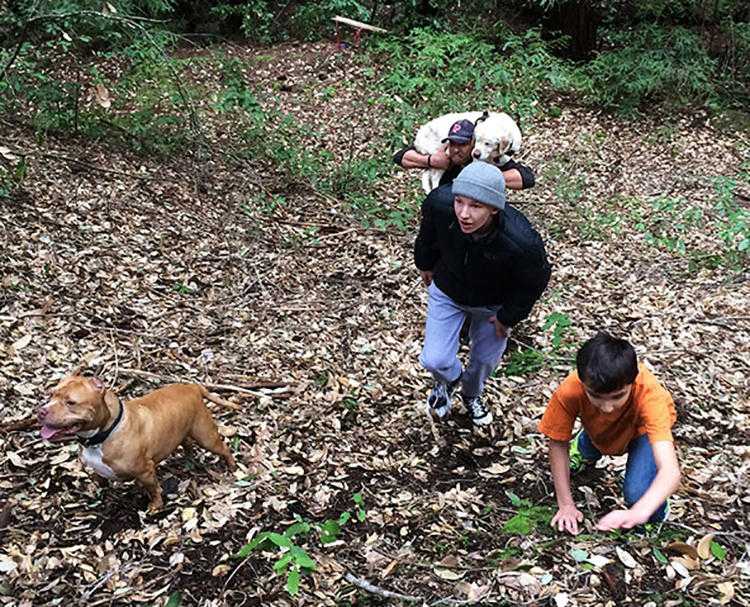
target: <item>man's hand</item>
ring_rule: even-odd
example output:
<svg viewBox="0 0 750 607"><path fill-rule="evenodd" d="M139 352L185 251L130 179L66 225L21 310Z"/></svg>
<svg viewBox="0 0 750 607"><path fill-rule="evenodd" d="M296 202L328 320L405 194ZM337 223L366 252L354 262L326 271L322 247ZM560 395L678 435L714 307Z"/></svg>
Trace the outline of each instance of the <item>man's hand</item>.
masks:
<svg viewBox="0 0 750 607"><path fill-rule="evenodd" d="M446 170L451 167L451 162L450 158L448 154L447 143L439 149L439 150L432 154L431 153L430 162L431 168Z"/></svg>
<svg viewBox="0 0 750 607"><path fill-rule="evenodd" d="M420 270L420 275L422 279L422 281L425 287L429 286L432 283L433 273L432 271L424 271Z"/></svg>
<svg viewBox="0 0 750 607"><path fill-rule="evenodd" d="M648 520L648 516L644 517L635 512L632 510L615 510L606 515L597 523L596 528L601 531L608 531L621 528L628 529L644 523Z"/></svg>
<svg viewBox="0 0 750 607"><path fill-rule="evenodd" d="M494 323L495 327L496 335L499 339L504 337L507 338L510 334L510 328L506 326L497 319L495 315L489 318L489 322Z"/></svg>
<svg viewBox="0 0 750 607"><path fill-rule="evenodd" d="M583 515L574 504L564 506L560 507L558 511L552 519L550 524L553 528L556 527L560 531L567 531L573 535L577 535L580 532L578 523L583 521Z"/></svg>

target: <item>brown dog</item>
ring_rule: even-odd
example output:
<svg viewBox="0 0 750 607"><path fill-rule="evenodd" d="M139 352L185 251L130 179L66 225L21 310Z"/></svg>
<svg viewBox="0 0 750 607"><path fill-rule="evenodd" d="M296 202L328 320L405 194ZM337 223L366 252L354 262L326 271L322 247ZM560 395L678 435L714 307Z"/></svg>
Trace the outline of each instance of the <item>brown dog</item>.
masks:
<svg viewBox="0 0 750 607"><path fill-rule="evenodd" d="M82 445L80 456L82 462L106 478L135 479L145 488L150 497L149 512L159 511L163 504L160 486L155 473L156 465L178 447L191 439L204 448L223 457L230 471L236 468L235 459L219 435L216 425L203 399L232 408L238 407L210 393L202 386L195 384L172 384L124 403L98 379L73 375L62 380L53 390L48 403L40 407L37 413L43 438L50 441L78 438Z"/></svg>

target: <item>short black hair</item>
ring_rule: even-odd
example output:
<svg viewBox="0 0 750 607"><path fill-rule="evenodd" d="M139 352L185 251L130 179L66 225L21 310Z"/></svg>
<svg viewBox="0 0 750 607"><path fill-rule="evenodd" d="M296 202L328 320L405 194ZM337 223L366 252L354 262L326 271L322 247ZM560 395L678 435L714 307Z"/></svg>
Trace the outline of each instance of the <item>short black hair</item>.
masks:
<svg viewBox="0 0 750 607"><path fill-rule="evenodd" d="M598 332L594 337L586 341L577 353L576 361L579 378L591 391L600 394L607 394L634 382L638 372L638 365L637 356L633 347L628 341L614 337L604 332Z"/></svg>

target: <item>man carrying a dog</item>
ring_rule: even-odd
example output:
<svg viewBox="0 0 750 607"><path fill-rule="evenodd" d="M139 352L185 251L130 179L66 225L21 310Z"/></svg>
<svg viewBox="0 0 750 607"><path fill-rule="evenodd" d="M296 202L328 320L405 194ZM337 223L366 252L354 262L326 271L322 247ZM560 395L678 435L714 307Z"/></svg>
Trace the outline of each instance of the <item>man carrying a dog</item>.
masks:
<svg viewBox="0 0 750 607"><path fill-rule="evenodd" d="M465 166L473 161L472 153L474 144L474 131L475 125L469 120L464 119L456 122L452 125L448 137L443 140L444 146L437 152L433 154L421 154L412 146L403 149L394 155L394 163L406 169L418 168L423 169L432 168L446 170L439 181L441 186L452 182ZM535 183L535 175L530 168L511 159L506 163L499 167L503 174L506 188L517 190L531 188Z"/></svg>
<svg viewBox="0 0 750 607"><path fill-rule="evenodd" d="M441 420L451 412L453 392L460 386L464 403L474 424L479 427L491 423L492 413L482 400L483 385L497 366L506 346L511 327L527 317L547 285L551 272L542 239L521 212L506 204L504 175L499 168L485 162L474 162L465 167L450 185L443 185L432 191L423 202L420 228L415 245L415 263L428 290L428 307L421 363L434 376L434 385L428 399L428 412ZM464 370L457 356L461 328L467 318L471 321L469 330L470 348L469 364Z"/></svg>

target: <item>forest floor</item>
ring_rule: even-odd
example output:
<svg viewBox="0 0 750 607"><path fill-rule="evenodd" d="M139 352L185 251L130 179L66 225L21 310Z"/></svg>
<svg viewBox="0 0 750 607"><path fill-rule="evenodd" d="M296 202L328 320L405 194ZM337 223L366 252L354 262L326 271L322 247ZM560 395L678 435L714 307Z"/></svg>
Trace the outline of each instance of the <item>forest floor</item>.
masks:
<svg viewBox="0 0 750 607"><path fill-rule="evenodd" d="M41 144L22 127L3 124L2 146L26 154L29 174L11 198L1 198L0 247L0 603L11 605L387 605L750 605L750 541L750 286L747 260L730 241L738 219L726 209L750 206L750 135L729 130L704 114L620 119L564 102L561 115L524 123L524 161L537 171L536 188L509 196L544 236L553 269L551 283L529 318L519 326L487 394L496 418L490 431L476 432L461 411L432 432L423 411L430 380L418 363L427 298L411 259L418 219L419 177L396 169L376 186L382 206L406 214L405 228L364 221L362 211L259 159L228 158L221 143L234 126L227 116L204 109L208 151L155 160L91 141L47 139ZM674 431L684 478L667 523L625 533L599 533L592 528L598 517L621 502L622 458L608 458L574 480L574 496L586 516L584 533L575 537L556 532L547 525L555 505L543 438L535 427L554 388L569 372L576 347L600 328L625 336L674 396L678 417ZM44 443L33 416L49 388L81 363L127 400L174 380L230 385L220 393L242 405L242 413L211 407L241 466L232 476L213 455L176 453L158 468L166 506L156 515L146 513L147 497L132 482L100 487L77 461L77 444ZM317 43L259 50L230 47L265 108L277 103L310 131L298 146L331 151L337 164L375 153L390 155L382 110L356 53ZM300 521L293 536L295 562L304 570L295 597L287 593L288 573L273 570L280 551L269 542L237 559L240 548L261 532L283 532ZM210 84L216 74L194 74Z"/></svg>

